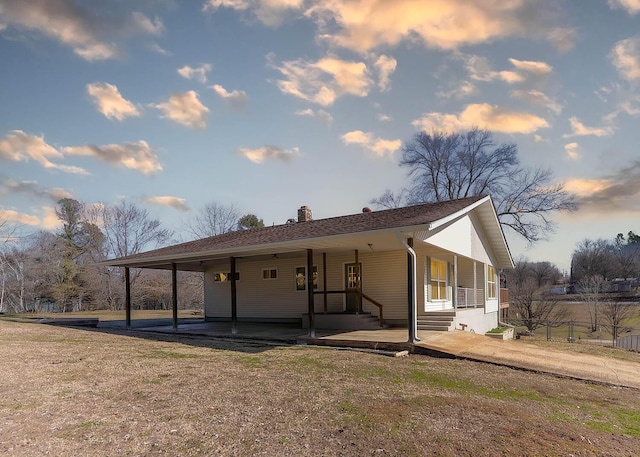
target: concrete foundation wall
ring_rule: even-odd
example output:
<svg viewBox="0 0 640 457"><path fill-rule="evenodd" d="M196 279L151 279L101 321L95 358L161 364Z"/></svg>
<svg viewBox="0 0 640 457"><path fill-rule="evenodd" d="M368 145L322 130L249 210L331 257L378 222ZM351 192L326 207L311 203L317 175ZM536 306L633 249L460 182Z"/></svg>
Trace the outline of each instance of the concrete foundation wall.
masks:
<svg viewBox="0 0 640 457"><path fill-rule="evenodd" d="M453 328L457 329L461 329L460 324L467 324L466 331L473 331L478 334L483 334L489 330L498 327L498 312L485 313L485 308L475 308L477 309L457 310L456 313L453 324L454 324Z"/></svg>

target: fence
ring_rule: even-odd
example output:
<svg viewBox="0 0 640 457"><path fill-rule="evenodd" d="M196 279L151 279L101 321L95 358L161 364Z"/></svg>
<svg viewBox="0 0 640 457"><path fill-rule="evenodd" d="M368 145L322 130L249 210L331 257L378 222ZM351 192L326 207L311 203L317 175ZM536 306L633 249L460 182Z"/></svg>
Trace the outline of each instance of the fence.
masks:
<svg viewBox="0 0 640 457"><path fill-rule="evenodd" d="M640 351L640 328L622 325L615 328L618 337L615 342L613 338L614 328L609 325L601 324L594 325L590 322L578 321L566 321L550 323L544 322L532 332L527 330L526 322L521 319L509 319L509 324L516 326L516 337L527 338L545 339L548 341L559 341L588 343L618 347Z"/></svg>
<svg viewBox="0 0 640 457"><path fill-rule="evenodd" d="M640 335L630 335L624 337L617 340L617 347L631 350L635 351L640 352Z"/></svg>

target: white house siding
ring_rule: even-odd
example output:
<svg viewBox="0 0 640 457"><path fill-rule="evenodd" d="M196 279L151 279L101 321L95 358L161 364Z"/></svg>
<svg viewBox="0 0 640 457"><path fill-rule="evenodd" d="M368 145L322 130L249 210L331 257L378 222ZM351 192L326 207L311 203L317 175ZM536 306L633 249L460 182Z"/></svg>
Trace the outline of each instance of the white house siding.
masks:
<svg viewBox="0 0 640 457"><path fill-rule="evenodd" d="M429 244L454 253L458 255L484 263L491 263L491 257L490 246L485 235L482 231L481 226L472 214L468 214L449 224L441 227L431 232L421 232L417 234L421 239Z"/></svg>
<svg viewBox="0 0 640 457"><path fill-rule="evenodd" d="M230 265L225 265L220 267L218 266L207 269L204 274L204 308L205 318L230 318L231 314L231 291L229 282L219 283L214 283L213 276L215 272L230 272Z"/></svg>
<svg viewBox="0 0 640 457"><path fill-rule="evenodd" d="M358 260L362 265L361 280L362 292L383 305L383 314L386 321L402 320L406 321L407 307L407 274L406 251L364 252L360 250ZM345 265L355 263L355 251L340 253L327 253L327 291L345 290ZM329 294L328 299L328 312L342 312L345 308L345 298L343 294ZM363 311L378 315L378 307L363 299ZM323 295L318 293L315 297L316 312L322 312L323 304ZM322 258L322 253L318 252L313 255ZM320 290L322 290L322 283L320 283Z"/></svg>
<svg viewBox="0 0 640 457"><path fill-rule="evenodd" d="M275 259L266 261L252 261L248 259L238 259L236 267L241 279L236 283L237 291L237 311L239 319L274 320L284 320L300 319L303 313L307 313L307 292L295 290L295 267L306 266L306 254L298 258ZM362 265L362 286L363 292L383 305L384 309L384 318L389 321L406 320L407 308L406 251L389 251L391 252L367 253L362 251L359 255L359 260ZM215 267L207 270L205 274L205 316L210 319L229 318L231 314L230 282L213 283L214 272L229 272L229 266ZM345 290L344 276L345 264L354 263L356 254L352 251L343 253L327 253L327 290ZM344 294L328 294L328 312L343 312L345 304ZM314 250L314 264L318 270L318 291L323 290L323 277L322 252ZM277 268L279 278L271 280L262 280L262 269ZM315 313L323 313L323 294L315 294ZM363 299L363 311L378 315L378 307Z"/></svg>

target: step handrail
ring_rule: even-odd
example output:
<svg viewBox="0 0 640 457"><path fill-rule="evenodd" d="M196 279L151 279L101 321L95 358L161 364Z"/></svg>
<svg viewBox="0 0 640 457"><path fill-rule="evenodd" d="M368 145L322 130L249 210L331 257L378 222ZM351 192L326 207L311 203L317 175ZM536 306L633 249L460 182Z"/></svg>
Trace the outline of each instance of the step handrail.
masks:
<svg viewBox="0 0 640 457"><path fill-rule="evenodd" d="M376 300L370 297L357 288L350 288L343 290L332 290L322 291L316 290L312 292L315 294L340 294L355 293L361 297L365 299L374 305L378 307L379 311L378 315L378 319L382 328L384 326L383 309L383 305ZM325 315L327 312L325 307L325 309Z"/></svg>
<svg viewBox="0 0 640 457"><path fill-rule="evenodd" d="M355 291L360 297L365 299L374 305L378 307L379 311L379 318L380 326L382 327L384 326L383 309L383 305L374 299L370 297L358 289L354 289Z"/></svg>

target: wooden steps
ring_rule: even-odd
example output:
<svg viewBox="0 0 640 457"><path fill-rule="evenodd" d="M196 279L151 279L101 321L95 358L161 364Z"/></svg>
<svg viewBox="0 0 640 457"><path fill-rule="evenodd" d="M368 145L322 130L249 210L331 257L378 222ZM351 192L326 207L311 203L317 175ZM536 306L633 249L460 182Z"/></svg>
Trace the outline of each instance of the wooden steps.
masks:
<svg viewBox="0 0 640 457"><path fill-rule="evenodd" d="M450 331L455 317L454 311L439 311L437 312L430 312L424 315L418 316L417 323L418 330L437 331Z"/></svg>

